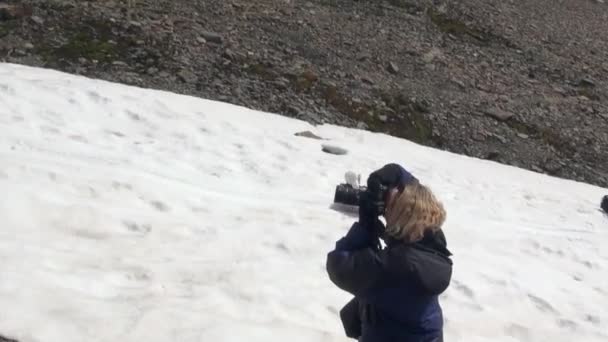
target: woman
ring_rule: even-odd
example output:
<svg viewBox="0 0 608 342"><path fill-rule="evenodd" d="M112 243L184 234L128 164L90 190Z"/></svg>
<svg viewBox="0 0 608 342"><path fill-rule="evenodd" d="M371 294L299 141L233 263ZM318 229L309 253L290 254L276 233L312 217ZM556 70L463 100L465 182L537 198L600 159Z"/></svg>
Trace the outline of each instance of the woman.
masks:
<svg viewBox="0 0 608 342"><path fill-rule="evenodd" d="M357 339L361 342L443 342L443 317L438 297L449 285L452 272L451 254L446 247L446 240L441 228L446 216L444 208L429 189L399 165L389 164L371 174L368 180L368 189L372 196L362 196L359 208L359 221L352 226L347 235L338 241L335 248L327 257L327 271L332 282L342 289L356 296L340 312L347 336ZM374 198L373 192L386 187L385 209L368 198ZM386 220L386 229L377 216L383 214ZM384 240L386 247L381 249L379 238Z"/></svg>

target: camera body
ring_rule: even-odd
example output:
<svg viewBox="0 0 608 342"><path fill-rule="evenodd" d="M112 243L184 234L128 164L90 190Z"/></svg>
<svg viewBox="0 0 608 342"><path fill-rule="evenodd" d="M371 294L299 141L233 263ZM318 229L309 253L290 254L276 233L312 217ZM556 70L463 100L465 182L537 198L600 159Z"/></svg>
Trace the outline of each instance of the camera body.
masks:
<svg viewBox="0 0 608 342"><path fill-rule="evenodd" d="M383 214L386 208L386 195L389 188L381 184L378 189L373 190L363 186L358 186L347 183L343 183L336 186L334 198L334 203L337 203L352 206L360 206L360 202L363 197L367 196L374 207L376 213Z"/></svg>

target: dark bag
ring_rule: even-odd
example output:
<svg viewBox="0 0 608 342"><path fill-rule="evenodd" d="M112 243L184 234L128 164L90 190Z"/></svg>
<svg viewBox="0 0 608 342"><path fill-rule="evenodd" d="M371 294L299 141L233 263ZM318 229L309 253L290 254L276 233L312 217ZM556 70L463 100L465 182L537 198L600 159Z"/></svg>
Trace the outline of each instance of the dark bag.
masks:
<svg viewBox="0 0 608 342"><path fill-rule="evenodd" d="M357 339L361 336L362 332L361 330L362 326L361 319L359 315L359 303L357 299L358 298L354 298L346 304L340 311L340 317L347 337Z"/></svg>

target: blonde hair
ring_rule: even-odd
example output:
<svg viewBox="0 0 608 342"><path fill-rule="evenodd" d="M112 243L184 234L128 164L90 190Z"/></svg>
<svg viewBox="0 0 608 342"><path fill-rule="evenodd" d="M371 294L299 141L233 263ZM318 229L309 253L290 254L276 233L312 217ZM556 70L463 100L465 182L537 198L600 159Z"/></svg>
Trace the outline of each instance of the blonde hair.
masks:
<svg viewBox="0 0 608 342"><path fill-rule="evenodd" d="M439 202L429 188L416 181L407 185L402 192L395 195L386 211L386 233L393 238L407 242L414 242L423 238L425 231L430 230L436 231L440 229L446 218L446 212L441 202Z"/></svg>

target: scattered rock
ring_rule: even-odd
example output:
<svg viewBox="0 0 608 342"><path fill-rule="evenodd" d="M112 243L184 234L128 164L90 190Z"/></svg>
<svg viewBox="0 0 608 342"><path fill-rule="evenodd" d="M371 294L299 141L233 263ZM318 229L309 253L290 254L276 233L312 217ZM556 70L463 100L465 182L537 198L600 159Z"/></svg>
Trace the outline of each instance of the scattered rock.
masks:
<svg viewBox="0 0 608 342"><path fill-rule="evenodd" d="M233 60L235 59L235 55L232 50L228 49L227 48L221 56L229 60Z"/></svg>
<svg viewBox="0 0 608 342"><path fill-rule="evenodd" d="M579 81L578 85L582 87L595 87L596 85L594 81L592 79L588 78L584 78Z"/></svg>
<svg viewBox="0 0 608 342"><path fill-rule="evenodd" d="M120 67L128 67L128 64L126 62L120 61L114 61L113 60L112 65Z"/></svg>
<svg viewBox="0 0 608 342"><path fill-rule="evenodd" d="M44 20L40 17L35 15L30 17L30 20L36 24L41 26L44 25Z"/></svg>
<svg viewBox="0 0 608 342"><path fill-rule="evenodd" d="M506 111L499 108L490 108L485 111L485 114L491 117L500 121L506 121L509 119L514 116L514 114Z"/></svg>
<svg viewBox="0 0 608 342"><path fill-rule="evenodd" d="M197 42L201 44L205 44L207 41L206 39L200 36L196 38Z"/></svg>
<svg viewBox="0 0 608 342"><path fill-rule="evenodd" d="M385 123L386 123L388 119L387 115L380 115L379 114L378 119L381 121Z"/></svg>
<svg viewBox="0 0 608 342"><path fill-rule="evenodd" d="M186 69L182 69L177 75L181 81L188 84L192 84L197 82L198 78L194 73Z"/></svg>
<svg viewBox="0 0 608 342"><path fill-rule="evenodd" d="M135 21L129 21L129 26L133 27L140 28L142 27L142 23Z"/></svg>
<svg viewBox="0 0 608 342"><path fill-rule="evenodd" d="M331 145L322 145L322 151L331 154L340 155L344 155L348 153L348 152L346 149L339 147Z"/></svg>
<svg viewBox="0 0 608 342"><path fill-rule="evenodd" d="M152 76L153 75L157 74L159 70L155 67L151 67L146 70L146 72L147 74Z"/></svg>
<svg viewBox="0 0 608 342"><path fill-rule="evenodd" d="M517 136L523 139L527 139L530 137L526 134L522 133L517 133Z"/></svg>
<svg viewBox="0 0 608 342"><path fill-rule="evenodd" d="M486 139L486 135L480 132L475 132L474 134L473 132L472 138L476 141L485 141Z"/></svg>
<svg viewBox="0 0 608 342"><path fill-rule="evenodd" d="M452 82L457 85L462 89L465 89L466 87L465 83L462 81L458 79L452 78L454 79L451 79Z"/></svg>
<svg viewBox="0 0 608 342"><path fill-rule="evenodd" d="M210 42L218 44L221 44L223 41L223 37L219 34L213 32L205 31L204 31L201 33L201 37L207 41Z"/></svg>
<svg viewBox="0 0 608 342"><path fill-rule="evenodd" d="M548 173L554 174L558 172L562 167L559 163L553 160L550 160L545 163L543 167L545 171L550 172Z"/></svg>
<svg viewBox="0 0 608 342"><path fill-rule="evenodd" d="M389 72L393 74L397 74L399 72L399 68L398 67L395 63L391 62L390 61L387 68Z"/></svg>
<svg viewBox="0 0 608 342"><path fill-rule="evenodd" d="M436 58L440 57L442 53L440 52L442 51L437 48L431 48L431 50L426 53L422 56L422 60L427 64L432 63Z"/></svg>
<svg viewBox="0 0 608 342"><path fill-rule="evenodd" d="M0 21L7 20L11 20L18 19L24 17L31 16L33 11L31 5L24 4L20 3L0 3Z"/></svg>
<svg viewBox="0 0 608 342"><path fill-rule="evenodd" d="M553 89L554 91L563 96L565 96L567 95L567 91L562 87L558 86L554 86Z"/></svg>
<svg viewBox="0 0 608 342"><path fill-rule="evenodd" d="M305 137L308 138L320 140L322 140L324 139L320 137L309 131L302 131L304 132L299 132L295 133L295 136Z"/></svg>
<svg viewBox="0 0 608 342"><path fill-rule="evenodd" d="M505 144L509 143L508 142L508 140L504 137L501 135L494 133L491 135L502 143Z"/></svg>
<svg viewBox="0 0 608 342"><path fill-rule="evenodd" d="M32 50L34 49L34 45L33 44L28 42L29 43L25 43L24 46L24 48L27 50Z"/></svg>
<svg viewBox="0 0 608 342"><path fill-rule="evenodd" d="M545 171L542 168L537 165L533 165L532 164L531 169L539 173L543 173Z"/></svg>
<svg viewBox="0 0 608 342"><path fill-rule="evenodd" d="M372 85L374 84L374 82L370 77L366 76L361 76L361 78L360 78L362 82L367 84Z"/></svg>
<svg viewBox="0 0 608 342"><path fill-rule="evenodd" d="M486 155L485 159L494 161L498 161L500 158L500 153L497 151L491 151Z"/></svg>

